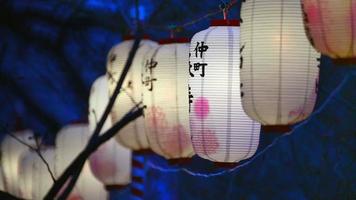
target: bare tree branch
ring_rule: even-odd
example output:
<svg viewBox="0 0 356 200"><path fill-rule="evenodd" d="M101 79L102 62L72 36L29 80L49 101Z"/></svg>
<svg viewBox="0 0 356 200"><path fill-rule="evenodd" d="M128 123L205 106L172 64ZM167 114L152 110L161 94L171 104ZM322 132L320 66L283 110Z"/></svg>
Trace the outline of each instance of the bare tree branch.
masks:
<svg viewBox="0 0 356 200"><path fill-rule="evenodd" d="M46 160L43 156L41 152L41 145L37 137L33 137L35 138L36 148L35 148L23 141L19 138L13 134L9 132L8 131L8 135L13 138L20 143L26 146L37 154L45 165L53 181L53 182L57 182L56 181L54 174L51 169L48 162Z"/></svg>
<svg viewBox="0 0 356 200"><path fill-rule="evenodd" d="M86 147L67 168L63 173L52 186L44 198L49 200L57 198L59 192L63 186L71 177L70 182L62 194L58 199L65 199L69 194L73 188L75 183L79 176L82 168L86 160L90 155L93 152L103 143L105 142L115 135L120 129L131 121L135 119L143 114L143 107L139 108L135 105L135 111L132 110L116 124L104 134L100 136L99 135L104 124L112 109L116 99L121 90L122 85L131 66L132 62L139 47L141 40L141 33L139 29L133 45L129 53L129 55L119 80L106 108L93 133Z"/></svg>

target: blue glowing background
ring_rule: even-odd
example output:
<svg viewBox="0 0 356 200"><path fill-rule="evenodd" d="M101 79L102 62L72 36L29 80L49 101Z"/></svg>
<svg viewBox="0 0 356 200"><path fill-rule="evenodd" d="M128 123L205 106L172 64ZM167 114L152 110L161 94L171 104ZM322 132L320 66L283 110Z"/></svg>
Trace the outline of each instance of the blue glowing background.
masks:
<svg viewBox="0 0 356 200"><path fill-rule="evenodd" d="M37 134L43 137L48 144L53 144L55 135L59 128L74 120L86 118L87 113L89 89L93 81L99 76L105 73L105 61L108 50L115 44L121 41L121 37L134 29L135 16L135 0L96 0L46 1L0 0L0 124L9 124L10 129L14 129L16 120L20 118L23 126L33 129ZM145 187L145 199L333 199L356 199L356 141L356 66L335 66L329 58L323 57L321 63L319 94L315 113L306 121L298 126L292 134L278 138L278 134L261 134L260 153L250 162L232 171L216 168L209 162L195 157L191 163L182 166L170 165L160 157L152 155L147 157ZM155 39L169 36L169 32L163 28L179 24L183 24L217 9L221 1L163 0L139 0L139 17L145 26L145 31ZM177 35L190 37L196 32L206 28L209 24L208 18L187 28ZM130 190L112 193L112 199L130 199ZM230 18L238 18L240 5L236 5L230 13ZM222 18L218 14L211 18Z"/></svg>

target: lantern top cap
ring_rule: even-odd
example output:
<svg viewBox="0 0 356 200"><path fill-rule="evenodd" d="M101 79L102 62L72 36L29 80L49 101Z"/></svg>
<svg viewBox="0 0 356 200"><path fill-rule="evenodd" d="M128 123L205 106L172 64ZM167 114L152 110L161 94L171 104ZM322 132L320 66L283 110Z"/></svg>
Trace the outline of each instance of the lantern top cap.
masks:
<svg viewBox="0 0 356 200"><path fill-rule="evenodd" d="M168 39L163 39L159 40L159 44L167 44L182 43L190 43L190 39L188 38L166 38Z"/></svg>
<svg viewBox="0 0 356 200"><path fill-rule="evenodd" d="M211 22L211 26L240 26L240 21L238 20L231 20L219 19L215 19L217 20L212 20Z"/></svg>
<svg viewBox="0 0 356 200"><path fill-rule="evenodd" d="M123 38L124 41L129 40L134 40L135 39L135 35L124 35ZM149 35L145 34L146 35L142 35L142 39L146 39L147 40L151 39L151 37Z"/></svg>

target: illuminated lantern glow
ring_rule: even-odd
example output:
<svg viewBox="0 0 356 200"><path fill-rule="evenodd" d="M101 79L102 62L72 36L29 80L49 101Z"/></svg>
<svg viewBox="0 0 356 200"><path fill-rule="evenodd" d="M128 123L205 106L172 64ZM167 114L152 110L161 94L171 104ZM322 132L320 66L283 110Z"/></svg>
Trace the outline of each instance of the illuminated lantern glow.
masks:
<svg viewBox="0 0 356 200"><path fill-rule="evenodd" d="M61 129L57 134L56 141L55 164L55 168L54 172L56 177L59 177L64 171L72 162L80 152L84 149L88 142L90 135L89 131L88 124L84 123L74 123L66 126ZM89 200L106 199L107 195L102 184L95 178L90 169L89 163L86 162L82 170L74 189L83 199Z"/></svg>
<svg viewBox="0 0 356 200"><path fill-rule="evenodd" d="M153 42L146 37L141 40L140 46L137 51L129 71L124 82L120 93L117 98L114 106L111 112L112 120L113 124L117 122L132 108L138 103L143 101L142 100L141 68L144 55L151 49L156 47L157 43ZM109 94L112 95L123 70L130 51L134 43L134 39L129 37L121 43L113 47L108 54L107 63L107 73L109 84ZM119 143L128 148L135 151L149 148L149 146L145 132L144 121L143 116L126 125L116 136L116 139Z"/></svg>
<svg viewBox="0 0 356 200"><path fill-rule="evenodd" d="M19 161L19 167L18 172L19 180L19 184L21 195L22 198L27 199L32 199L32 183L34 166L34 161L37 159L38 155L34 152L31 150L26 151L21 157Z"/></svg>
<svg viewBox="0 0 356 200"><path fill-rule="evenodd" d="M12 137L8 135L6 135L2 142L1 147L2 156L1 159L1 164L3 172L4 179L4 183L5 191L17 197L21 197L21 192L19 186L19 179L18 175L19 165L19 161L24 153L28 151L29 148ZM33 133L31 130L22 130L14 133L13 134L16 138L35 148L36 146Z"/></svg>
<svg viewBox="0 0 356 200"><path fill-rule="evenodd" d="M177 38L160 41L160 46L150 51L146 56L145 63L142 65L143 69L143 85L145 88L143 93L144 99L144 104L148 107L144 110L145 118L145 123L148 140L151 148L154 152L168 159L175 159L188 158L194 155L191 143L189 121L188 86L188 70L186 66L188 65L189 43L189 39L181 38Z"/></svg>
<svg viewBox="0 0 356 200"><path fill-rule="evenodd" d="M306 119L312 112L316 101L320 59L320 54L315 51L308 41L303 30L303 20L299 2L291 0L275 0L271 1L257 0L250 0L242 3L241 14L242 19L241 28L241 70L240 74L241 78L241 91L243 107L247 115L265 125L273 126L276 125L291 125Z"/></svg>
<svg viewBox="0 0 356 200"><path fill-rule="evenodd" d="M3 171L1 165L0 167L0 191L5 191L4 183L3 179L4 181Z"/></svg>
<svg viewBox="0 0 356 200"><path fill-rule="evenodd" d="M53 180L48 170L46 165L36 152L29 150L24 154L22 158L19 162L20 163L19 172L19 184L21 189L22 197L26 199L43 199L43 198L53 184ZM46 147L42 149L41 148L40 153L46 161L52 173L54 169L54 159L55 153L53 148Z"/></svg>
<svg viewBox="0 0 356 200"><path fill-rule="evenodd" d="M89 161L91 170L96 178L102 182L106 187L107 190L111 188L115 188L117 189L126 185L130 183L131 179L131 151L117 143L114 138L113 138L108 141L99 147L98 150L91 155ZM89 100L89 132L93 133L97 123L103 114L106 107L109 101L109 95L107 77L105 76L101 76L93 83ZM106 120L102 129L101 133L103 133L109 129L112 125L110 115Z"/></svg>
<svg viewBox="0 0 356 200"><path fill-rule="evenodd" d="M304 14L304 22L306 33L312 45L323 54L327 55L341 63L356 63L356 38L355 34L356 30L356 2L349 0L338 1L332 0L301 0Z"/></svg>
<svg viewBox="0 0 356 200"><path fill-rule="evenodd" d="M213 20L209 28L195 34L190 43L189 80L190 125L194 150L201 157L216 162L227 163L231 163L246 159L254 155L259 143L260 124L252 120L244 113L241 102L240 89L239 67L240 63L239 53L240 47L239 39L240 33L239 21L235 20Z"/></svg>

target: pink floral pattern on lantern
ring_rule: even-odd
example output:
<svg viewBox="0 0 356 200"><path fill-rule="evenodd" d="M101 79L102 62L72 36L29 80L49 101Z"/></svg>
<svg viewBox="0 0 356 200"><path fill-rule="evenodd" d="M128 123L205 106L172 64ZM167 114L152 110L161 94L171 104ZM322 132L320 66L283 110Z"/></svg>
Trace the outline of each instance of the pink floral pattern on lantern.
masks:
<svg viewBox="0 0 356 200"><path fill-rule="evenodd" d="M198 97L194 102L194 111L197 118L202 120L206 118L208 116L209 112L209 101L204 97Z"/></svg>
<svg viewBox="0 0 356 200"><path fill-rule="evenodd" d="M214 131L210 130L200 130L202 131L197 131L193 136L192 142L194 147L194 149L197 154L206 155L210 155L216 153L219 147L219 143Z"/></svg>
<svg viewBox="0 0 356 200"><path fill-rule="evenodd" d="M182 152L184 152L187 148L191 148L190 136L184 126L180 124L170 126L166 118L166 114L164 113L163 109L158 106L153 106L147 109L147 113L145 117L148 124L148 128L150 131L148 132L150 139L155 138L155 139L161 150L165 155L173 158L180 157Z"/></svg>
<svg viewBox="0 0 356 200"><path fill-rule="evenodd" d="M168 127L168 123L166 119L166 115L163 111L163 109L158 106L153 106L148 108L147 109L147 113L145 117L148 125L148 128L150 129L150 133L151 132L166 130Z"/></svg>
<svg viewBox="0 0 356 200"><path fill-rule="evenodd" d="M299 119L303 119L307 117L307 114L305 112L303 107L301 106L299 107L298 107L294 109L289 112L288 116L291 120L291 118L296 118L295 121L299 121Z"/></svg>
<svg viewBox="0 0 356 200"><path fill-rule="evenodd" d="M117 171L116 164L114 159L110 157L104 156L102 156L108 153L105 153L111 150L110 148L109 150L109 145L103 144L105 145L100 146L95 153L91 156L89 161L91 165L91 169L93 173L96 176L103 178L109 178L116 175Z"/></svg>

